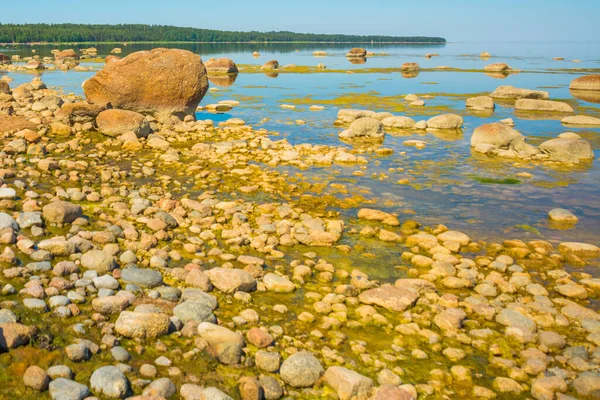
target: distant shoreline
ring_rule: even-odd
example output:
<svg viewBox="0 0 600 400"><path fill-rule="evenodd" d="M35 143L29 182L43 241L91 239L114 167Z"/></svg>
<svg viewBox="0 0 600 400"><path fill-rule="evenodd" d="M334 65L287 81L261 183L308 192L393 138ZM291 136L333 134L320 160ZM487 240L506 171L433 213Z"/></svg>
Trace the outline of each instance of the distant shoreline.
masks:
<svg viewBox="0 0 600 400"><path fill-rule="evenodd" d="M378 42L374 41L360 42L339 42L307 41L273 41L267 42L247 41L225 42L217 41L209 42L199 41L201 42L183 41L167 41L163 42L157 41L130 41L126 42L28 42L18 43L0 42L0 45L10 46L23 45L33 46L38 45L71 45L75 46L80 45L103 44L120 45L125 46L139 44L254 44L258 45L273 44L439 44L449 44L445 41L433 42L396 41L388 42Z"/></svg>

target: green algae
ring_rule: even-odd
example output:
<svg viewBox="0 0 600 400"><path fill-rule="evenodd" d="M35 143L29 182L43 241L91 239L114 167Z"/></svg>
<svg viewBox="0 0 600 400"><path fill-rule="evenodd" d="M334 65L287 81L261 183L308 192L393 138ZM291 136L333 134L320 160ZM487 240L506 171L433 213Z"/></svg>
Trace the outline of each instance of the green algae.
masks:
<svg viewBox="0 0 600 400"><path fill-rule="evenodd" d="M484 177L480 177L475 176L473 179L480 183L485 184L494 184L511 185L523 183L518 179L514 178L496 178Z"/></svg>

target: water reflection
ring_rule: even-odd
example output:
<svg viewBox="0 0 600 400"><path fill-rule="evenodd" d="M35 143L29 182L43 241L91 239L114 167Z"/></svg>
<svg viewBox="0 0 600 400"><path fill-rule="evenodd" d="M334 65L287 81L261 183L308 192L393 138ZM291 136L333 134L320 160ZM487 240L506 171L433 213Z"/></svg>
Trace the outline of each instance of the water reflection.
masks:
<svg viewBox="0 0 600 400"><path fill-rule="evenodd" d="M420 73L420 71L415 70L413 71L402 71L401 73L404 78L408 78L409 79L418 77Z"/></svg>
<svg viewBox="0 0 600 400"><path fill-rule="evenodd" d="M600 103L600 91L577 90L571 89L570 88L570 92L572 96L578 99L593 103Z"/></svg>
<svg viewBox="0 0 600 400"><path fill-rule="evenodd" d="M364 64L367 62L367 58L365 57L347 57L348 61L352 64Z"/></svg>
<svg viewBox="0 0 600 400"><path fill-rule="evenodd" d="M218 75L213 75L209 74L208 76L208 80L213 84L216 86L221 87L228 87L232 86L235 82L238 76L237 72L236 74Z"/></svg>

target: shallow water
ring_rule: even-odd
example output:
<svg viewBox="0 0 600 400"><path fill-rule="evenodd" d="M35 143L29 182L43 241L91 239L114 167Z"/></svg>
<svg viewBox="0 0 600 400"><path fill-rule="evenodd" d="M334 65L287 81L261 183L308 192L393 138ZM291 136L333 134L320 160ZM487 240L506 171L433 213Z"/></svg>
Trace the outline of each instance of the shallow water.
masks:
<svg viewBox="0 0 600 400"><path fill-rule="evenodd" d="M528 115L516 114L510 104L498 105L491 116L465 110L464 100L472 95L492 92L498 85L547 90L551 99L567 100L581 114L600 116L600 106L573 98L568 89L569 82L583 73L577 69L600 70L600 43L521 43L451 43L443 45L364 45L368 50L388 55L371 57L362 65L351 64L344 56L350 46L339 44L175 44L167 46L191 49L206 59L212 56L231 58L243 68L233 85L207 94L201 104L205 105L228 99L239 100L242 104L226 114L197 113L198 118L219 121L235 117L280 134L273 139L285 138L293 144L308 143L351 147L338 140L337 134L342 128L333 125L339 108L361 108L410 116L417 120L448 112L458 113L465 118L464 129L456 134L389 132L382 146L395 150L391 156L364 155L370 161L362 176L352 175L360 166L333 166L302 170L291 167L281 168L293 175L300 172L307 180L326 184L324 192L348 197L358 192L367 199L376 199L378 207L430 225L442 223L454 229L462 230L477 239L542 238L552 241L585 241L598 244L600 240L600 136L600 128L582 129L562 126L560 117L544 116L537 120ZM537 144L566 131L574 131L592 143L597 157L591 165L567 168L554 167L489 158L472 154L469 145L472 132L477 126L509 117L515 120L517 130L527 136L530 143ZM81 83L95 72L43 72L43 79L49 86L62 87L67 92L82 94ZM253 67L272 59L277 59L281 65L293 64L314 67L320 62L336 72L282 72L275 78L254 71ZM579 222L573 229L561 230L549 225L546 212L556 207L568 208L580 218ZM500 79L475 71L493 62L505 62L522 72ZM406 78L396 71L389 71L405 62L418 62L424 70L415 78ZM425 107L410 107L402 98L409 93L423 95L426 103ZM31 56L31 46L0 47L1 52ZM167 45L124 45L122 56L134 51ZM402 145L408 139L425 140L428 146L422 150ZM13 86L31 80L32 74L12 73ZM56 46L33 46L39 56L49 56ZM99 56L106 56L115 45L97 45ZM332 183L345 184L349 193L342 193L331 187ZM351 217L356 216L356 208L337 210ZM460 71L444 71L432 69L442 64ZM480 51L490 51L492 59L480 60ZM517 178L519 171L534 174L532 179ZM311 104L326 106L323 111L308 111ZM328 51L326 57L313 57L314 50ZM282 109L280 104L295 104L296 110ZM398 179L409 179L409 185L396 184ZM440 53L439 57L425 58L425 53ZM101 63L82 62L99 69ZM252 51L260 51L261 57L253 58ZM564 57L566 61L554 61L552 57ZM296 119L305 121L304 125L295 124ZM60 46L64 48L90 46Z"/></svg>

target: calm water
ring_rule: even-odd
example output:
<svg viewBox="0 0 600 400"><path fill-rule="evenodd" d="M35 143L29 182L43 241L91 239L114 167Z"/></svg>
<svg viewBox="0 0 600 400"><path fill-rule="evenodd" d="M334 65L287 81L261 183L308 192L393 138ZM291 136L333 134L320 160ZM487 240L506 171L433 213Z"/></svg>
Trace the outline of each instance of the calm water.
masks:
<svg viewBox="0 0 600 400"><path fill-rule="evenodd" d="M238 116L251 124L269 129L294 144L307 142L350 147L337 139L338 129L333 124L339 108L363 108L409 116L418 120L446 112L455 112L466 118L462 136L407 132L387 135L383 147L394 149L394 154L386 157L371 157L364 177L353 176L356 166L336 166L300 171L311 179L329 183L344 183L354 190L369 189L366 197L380 200L379 206L393 212L415 211L410 217L426 224L443 223L466 232L477 238L544 238L552 241L579 240L600 244L600 129L565 128L557 117L538 120L515 113L513 107L498 105L493 115L474 114L464 108L465 95L488 93L500 85L547 90L552 99L568 100L579 114L600 116L600 105L574 99L568 91L569 82L583 73L580 69L600 69L600 43L451 43L443 45L361 45L374 52L388 55L369 58L363 65L351 64L344 56L350 46L337 44L205 44L168 46L188 49L207 59L211 57L229 57L241 65L258 65L275 58L282 65L315 66L321 62L331 69L345 71L337 73L281 73L275 78L257 73L240 73L232 85L207 94L202 104L208 104L227 99L238 99L242 104L226 114L198 113L198 118L219 121ZM576 132L592 143L596 156L593 164L574 168L561 168L489 159L471 154L469 143L473 128L508 117L513 118L519 131L528 137L530 143L537 144L566 131ZM522 72L500 79L478 72L423 71L415 78L405 78L400 73L383 71L349 74L347 70L395 68L405 62L417 62L424 68L447 66L465 70L481 69L491 62L505 62ZM81 83L95 72L48 72L43 73L43 80L50 86L64 87L65 91L81 94ZM553 228L547 223L547 211L558 206L572 210L581 219L575 228L566 231ZM529 172L535 176L512 185L481 183L484 178L500 179L515 178L518 172ZM426 107L409 107L401 98L410 93L424 95ZM31 56L31 46L0 48L0 52ZM401 144L410 138L427 141L427 148L421 151ZM137 50L159 47L155 45L122 45L122 56ZM14 85L31 80L31 75L11 73ZM48 56L55 46L33 46L39 56ZM115 45L97 45L99 56L106 56ZM483 50L492 53L492 59L482 61L478 56ZM312 112L307 109L313 104L326 106L324 111ZM313 57L314 50L327 51L326 57ZM408 178L411 185L395 185L400 178ZM284 103L296 105L296 110L281 109ZM439 53L438 57L426 59L425 53ZM405 172L389 172L390 168L403 168ZM253 50L262 53L259 58L252 58ZM291 167L285 167L291 173L301 172ZM100 68L100 63L81 63ZM306 125L296 125L295 120L304 120ZM554 61L553 57L564 57L566 61ZM355 210L341 210L355 216Z"/></svg>

